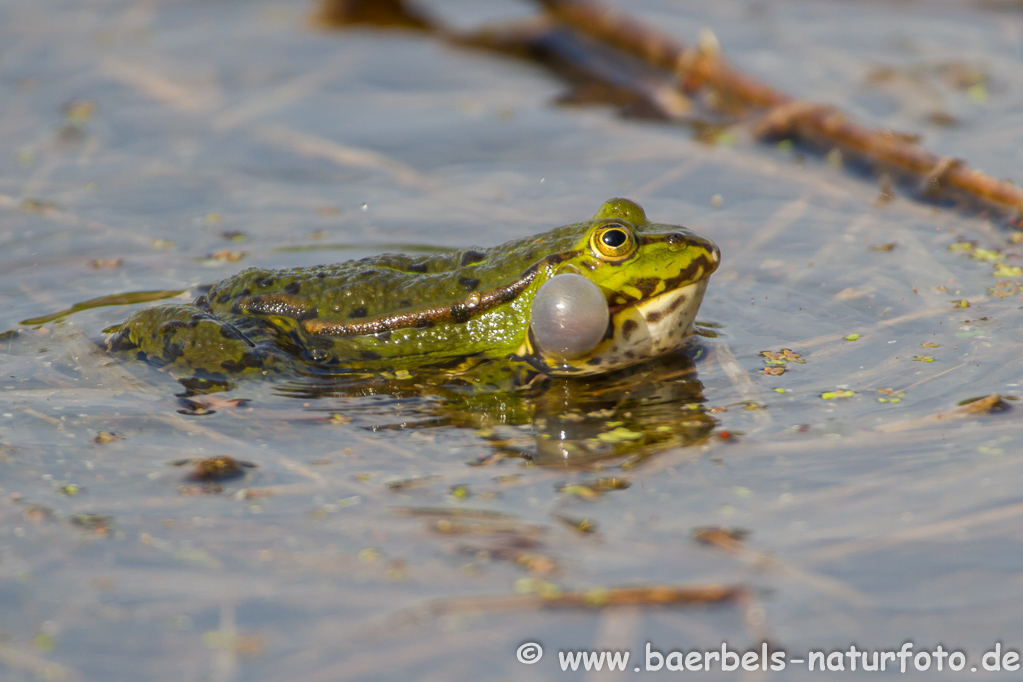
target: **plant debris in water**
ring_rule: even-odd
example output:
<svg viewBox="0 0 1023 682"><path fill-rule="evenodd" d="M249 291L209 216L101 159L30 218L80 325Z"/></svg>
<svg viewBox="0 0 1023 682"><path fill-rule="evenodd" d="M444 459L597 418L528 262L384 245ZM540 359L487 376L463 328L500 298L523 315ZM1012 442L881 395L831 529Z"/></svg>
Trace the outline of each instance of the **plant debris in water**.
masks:
<svg viewBox="0 0 1023 682"><path fill-rule="evenodd" d="M185 476L185 480L199 482L231 480L242 476L246 473L245 469L257 468L258 464L249 461L237 459L227 455L218 455L204 458L190 458L172 461L169 465L178 467L192 465L192 470Z"/></svg>

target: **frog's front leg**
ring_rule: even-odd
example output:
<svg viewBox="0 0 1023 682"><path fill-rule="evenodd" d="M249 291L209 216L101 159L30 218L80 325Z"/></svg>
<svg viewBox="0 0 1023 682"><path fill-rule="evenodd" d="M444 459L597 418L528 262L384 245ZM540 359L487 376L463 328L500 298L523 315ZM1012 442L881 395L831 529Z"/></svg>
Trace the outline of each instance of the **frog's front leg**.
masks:
<svg viewBox="0 0 1023 682"><path fill-rule="evenodd" d="M242 329L196 306L179 304L158 306L137 311L106 339L107 349L116 352L134 352L142 359L161 367L166 367L174 374L180 376L190 375L216 379L239 374L263 373L279 359L265 331L254 324L248 329Z"/></svg>

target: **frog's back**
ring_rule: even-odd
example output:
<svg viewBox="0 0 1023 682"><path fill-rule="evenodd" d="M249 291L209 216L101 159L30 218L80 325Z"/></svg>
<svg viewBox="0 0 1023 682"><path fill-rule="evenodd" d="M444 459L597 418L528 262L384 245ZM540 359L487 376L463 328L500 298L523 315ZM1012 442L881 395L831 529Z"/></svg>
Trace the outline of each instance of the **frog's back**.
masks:
<svg viewBox="0 0 1023 682"><path fill-rule="evenodd" d="M218 315L249 315L291 318L301 321L316 319L339 324L353 324L413 311L441 308L463 300L475 291L482 295L511 285L544 258L571 249L588 227L588 222L559 228L544 234L513 241L489 249L473 248L431 255L386 254L322 266L274 270L251 268L213 285L200 304Z"/></svg>

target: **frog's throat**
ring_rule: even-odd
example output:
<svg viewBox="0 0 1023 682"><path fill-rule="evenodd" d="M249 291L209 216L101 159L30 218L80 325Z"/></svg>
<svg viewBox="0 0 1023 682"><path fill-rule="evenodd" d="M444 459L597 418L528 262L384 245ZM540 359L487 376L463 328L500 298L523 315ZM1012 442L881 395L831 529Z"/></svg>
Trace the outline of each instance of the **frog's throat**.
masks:
<svg viewBox="0 0 1023 682"><path fill-rule="evenodd" d="M302 329L309 335L344 336L376 334L403 328L426 328L445 323L463 323L488 310L515 300L532 284L541 271L551 269L579 254L574 250L551 255L530 266L512 283L487 292L473 292L460 301L452 304L408 311L356 322L339 322L321 319L304 319L301 323Z"/></svg>
<svg viewBox="0 0 1023 682"><path fill-rule="evenodd" d="M639 359L655 357L679 348L692 332L696 316L703 299L709 279L705 277L695 282L666 292L621 311L611 318L615 331L606 348L600 348L589 361L596 359L604 366L616 366L620 364L631 364Z"/></svg>

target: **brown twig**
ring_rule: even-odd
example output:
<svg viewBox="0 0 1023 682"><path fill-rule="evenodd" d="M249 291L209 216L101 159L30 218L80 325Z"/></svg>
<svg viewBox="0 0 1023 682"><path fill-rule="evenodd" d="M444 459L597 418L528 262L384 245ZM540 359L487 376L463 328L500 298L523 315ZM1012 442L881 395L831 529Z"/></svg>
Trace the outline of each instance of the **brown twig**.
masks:
<svg viewBox="0 0 1023 682"><path fill-rule="evenodd" d="M623 14L593 2L572 0L536 0L557 20L617 48L640 58L653 66L677 73L687 91L694 92L706 85L747 105L757 107L771 107L787 103L791 98L732 69L719 58L715 50L700 47L686 48L671 38L635 21Z"/></svg>
<svg viewBox="0 0 1023 682"><path fill-rule="evenodd" d="M894 133L888 129L871 129L854 122L831 106L796 100L734 69L721 58L715 46L685 47L669 37L620 13L588 0L536 0L557 20L603 42L642 59L651 65L676 72L682 89L691 94L707 87L718 94L718 99L768 111L755 131L762 138L795 138L802 142L834 148L878 168L887 169L914 180L925 197L934 197L938 192L964 195L976 202L1010 216L1016 228L1023 226L1023 188L970 168L963 161L937 155L919 147L912 138Z"/></svg>
<svg viewBox="0 0 1023 682"><path fill-rule="evenodd" d="M435 598L427 601L418 606L398 612L389 617L380 634L392 634L396 625L412 625L430 619L453 614L478 612L487 613L514 611L534 611L547 608L598 609L645 606L650 607L675 607L710 606L722 604L736 604L747 607L752 599L752 591L745 586L712 583L685 586L659 585L616 587L603 587L586 590L564 592L553 588L541 593L467 596Z"/></svg>
<svg viewBox="0 0 1023 682"><path fill-rule="evenodd" d="M369 2L362 0L320 0L317 9L312 18L315 24L327 27L358 25L382 26L395 28L428 29L432 27L433 22L421 12L409 8L403 0L373 0Z"/></svg>
<svg viewBox="0 0 1023 682"><path fill-rule="evenodd" d="M553 593L449 598L435 600L427 604L426 611L431 615L471 611L530 610L544 608L599 608L629 606L684 606L733 602L748 595L748 588L741 586L718 584L682 586L660 585L608 588Z"/></svg>
<svg viewBox="0 0 1023 682"><path fill-rule="evenodd" d="M1014 407L1010 402L1018 399L1014 396L1006 396L996 393L990 395L964 401L952 409L920 417L890 423L879 426L875 430L882 433L893 433L909 430L923 428L937 424L973 418L983 415L1000 413L1008 411Z"/></svg>

